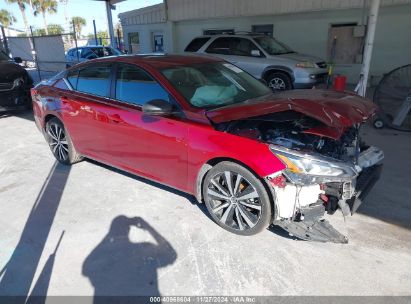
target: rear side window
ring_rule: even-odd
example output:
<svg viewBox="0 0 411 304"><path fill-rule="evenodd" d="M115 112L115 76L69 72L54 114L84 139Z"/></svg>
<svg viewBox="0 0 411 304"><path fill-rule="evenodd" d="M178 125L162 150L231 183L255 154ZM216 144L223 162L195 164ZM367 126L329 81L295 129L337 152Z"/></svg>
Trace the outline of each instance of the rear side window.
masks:
<svg viewBox="0 0 411 304"><path fill-rule="evenodd" d="M55 88L63 89L64 90L68 90L70 89L67 85L63 79L59 79L54 85Z"/></svg>
<svg viewBox="0 0 411 304"><path fill-rule="evenodd" d="M100 96L105 97L109 96L111 65L99 65L95 66L87 67L79 71L78 79L77 84L77 91Z"/></svg>
<svg viewBox="0 0 411 304"><path fill-rule="evenodd" d="M142 105L152 100L157 99L169 100L169 96L159 83L152 78L147 72L135 66L122 64L118 66L116 77L116 88L115 99L137 105Z"/></svg>
<svg viewBox="0 0 411 304"><path fill-rule="evenodd" d="M187 46L184 51L187 52L197 52L204 44L210 40L210 37L203 37L199 38L196 38L191 41Z"/></svg>
<svg viewBox="0 0 411 304"><path fill-rule="evenodd" d="M220 54L225 55L229 55L230 53L230 46L231 40L232 38L225 37L221 37L216 39L208 46L208 47L206 51L208 53Z"/></svg>
<svg viewBox="0 0 411 304"><path fill-rule="evenodd" d="M67 80L75 91L77 87L78 74L78 70L77 69L75 70L70 70L67 74L66 78Z"/></svg>

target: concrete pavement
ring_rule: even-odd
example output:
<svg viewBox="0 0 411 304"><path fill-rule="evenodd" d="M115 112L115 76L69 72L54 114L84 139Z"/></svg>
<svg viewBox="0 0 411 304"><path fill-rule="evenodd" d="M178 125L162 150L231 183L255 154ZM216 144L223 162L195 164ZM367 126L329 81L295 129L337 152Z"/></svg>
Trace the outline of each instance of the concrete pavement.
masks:
<svg viewBox="0 0 411 304"><path fill-rule="evenodd" d="M34 125L30 113L0 116L0 294L93 295L124 293L139 293L169 295L410 295L411 285L411 156L411 134L388 130L377 131L367 126L363 132L367 141L384 149L386 156L383 176L357 213L345 225L350 239L349 244L316 243L294 240L278 229L271 229L252 237L241 237L222 230L207 217L205 208L196 204L192 198L179 192L89 161L84 161L69 168L56 164L43 138Z"/></svg>

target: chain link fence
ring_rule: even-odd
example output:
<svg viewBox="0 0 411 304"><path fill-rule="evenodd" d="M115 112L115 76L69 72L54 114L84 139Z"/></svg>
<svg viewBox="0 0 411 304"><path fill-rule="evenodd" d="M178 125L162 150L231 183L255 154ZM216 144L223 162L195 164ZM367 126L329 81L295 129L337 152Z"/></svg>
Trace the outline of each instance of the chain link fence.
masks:
<svg viewBox="0 0 411 304"><path fill-rule="evenodd" d="M17 62L21 62L26 68L32 77L35 83L48 78L70 66L84 60L81 56L81 52L74 52L79 54L73 58L67 58L67 52L71 49L78 49L84 46L99 45L110 46L110 38L79 38L75 31L68 30L59 34L41 35L37 35L37 31L30 27L29 33L23 32L18 35L8 36L3 33L0 46ZM115 37L116 45L112 46L122 51L123 45L122 37Z"/></svg>

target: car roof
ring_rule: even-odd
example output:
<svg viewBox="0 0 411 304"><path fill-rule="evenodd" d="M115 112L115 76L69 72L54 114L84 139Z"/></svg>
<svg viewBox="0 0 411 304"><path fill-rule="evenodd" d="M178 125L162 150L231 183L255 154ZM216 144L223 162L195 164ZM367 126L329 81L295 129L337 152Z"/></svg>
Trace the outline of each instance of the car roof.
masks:
<svg viewBox="0 0 411 304"><path fill-rule="evenodd" d="M143 64L148 65L154 68L159 69L175 67L188 65L193 64L220 62L224 60L213 56L208 55L188 54L164 54L154 53L152 54L142 54L124 55L104 57L93 59L92 62L96 62L113 61L129 63L134 64Z"/></svg>
<svg viewBox="0 0 411 304"><path fill-rule="evenodd" d="M263 37L267 35L255 33L251 33L249 34L224 34L206 35L198 36L193 39L200 38L214 38L212 37L221 38L219 37L230 38L250 38Z"/></svg>
<svg viewBox="0 0 411 304"><path fill-rule="evenodd" d="M111 46L95 45L88 45L84 46L80 46L71 48L67 51L76 50L74 49L89 48L112 48Z"/></svg>

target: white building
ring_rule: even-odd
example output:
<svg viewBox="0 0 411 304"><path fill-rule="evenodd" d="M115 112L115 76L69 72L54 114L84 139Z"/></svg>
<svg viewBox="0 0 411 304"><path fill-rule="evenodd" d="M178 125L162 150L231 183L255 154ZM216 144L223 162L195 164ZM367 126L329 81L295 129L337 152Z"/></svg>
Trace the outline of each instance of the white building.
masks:
<svg viewBox="0 0 411 304"><path fill-rule="evenodd" d="M358 79L362 58L361 54L364 43L365 26L367 22L369 0L364 0L204 0L166 0L165 3L123 13L119 15L123 28L126 47L131 53L144 53L156 51L175 52L182 52L186 46L194 37L209 33L249 31L263 32L270 34L299 52L316 55L329 60L334 37L338 37L335 49L336 72L347 75L350 82L355 83ZM370 76L374 85L383 74L398 66L411 63L411 36L408 32L411 28L411 0L382 0L377 27Z"/></svg>

